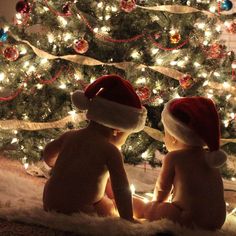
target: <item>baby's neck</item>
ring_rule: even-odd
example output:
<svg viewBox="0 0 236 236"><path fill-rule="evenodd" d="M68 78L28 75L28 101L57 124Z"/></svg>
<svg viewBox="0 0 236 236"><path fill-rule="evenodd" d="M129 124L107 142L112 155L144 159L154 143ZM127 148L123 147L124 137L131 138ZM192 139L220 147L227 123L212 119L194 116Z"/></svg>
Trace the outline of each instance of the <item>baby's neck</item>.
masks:
<svg viewBox="0 0 236 236"><path fill-rule="evenodd" d="M102 136L104 136L104 138L110 139L110 137L111 137L113 133L112 129L106 127L95 122L90 122L88 126L87 125L87 130L93 131L92 132Z"/></svg>

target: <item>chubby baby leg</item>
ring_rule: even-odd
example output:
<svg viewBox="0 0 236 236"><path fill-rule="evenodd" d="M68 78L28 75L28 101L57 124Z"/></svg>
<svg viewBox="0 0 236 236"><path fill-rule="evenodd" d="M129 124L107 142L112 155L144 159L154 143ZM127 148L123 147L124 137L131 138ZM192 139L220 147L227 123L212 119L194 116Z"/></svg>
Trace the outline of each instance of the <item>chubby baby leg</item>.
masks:
<svg viewBox="0 0 236 236"><path fill-rule="evenodd" d="M144 212L144 217L149 220L151 221L158 220L164 218L166 218L174 222L177 222L182 224L182 211L177 207L171 203L163 202L164 203L152 202L150 203L149 203Z"/></svg>
<svg viewBox="0 0 236 236"><path fill-rule="evenodd" d="M144 218L144 213L149 206L150 203L147 203L143 201L144 200L135 196L134 195L132 199L133 201L133 213L135 218Z"/></svg>
<svg viewBox="0 0 236 236"><path fill-rule="evenodd" d="M116 209L115 205L111 199L106 196L104 196L101 200L94 204L94 207L96 211L99 216L117 216L119 215Z"/></svg>

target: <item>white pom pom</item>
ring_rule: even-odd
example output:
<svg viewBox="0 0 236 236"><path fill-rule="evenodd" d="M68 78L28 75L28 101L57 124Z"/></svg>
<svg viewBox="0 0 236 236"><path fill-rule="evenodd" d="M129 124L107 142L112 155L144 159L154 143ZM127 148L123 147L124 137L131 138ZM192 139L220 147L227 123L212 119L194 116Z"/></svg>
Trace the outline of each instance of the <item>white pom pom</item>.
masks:
<svg viewBox="0 0 236 236"><path fill-rule="evenodd" d="M73 104L79 109L83 110L87 110L89 105L89 99L84 95L84 91L78 90L74 92L71 97Z"/></svg>
<svg viewBox="0 0 236 236"><path fill-rule="evenodd" d="M214 168L219 168L226 162L227 158L227 156L225 152L221 150L216 150L218 151L208 152L207 152L205 157L206 159L207 164L211 167Z"/></svg>

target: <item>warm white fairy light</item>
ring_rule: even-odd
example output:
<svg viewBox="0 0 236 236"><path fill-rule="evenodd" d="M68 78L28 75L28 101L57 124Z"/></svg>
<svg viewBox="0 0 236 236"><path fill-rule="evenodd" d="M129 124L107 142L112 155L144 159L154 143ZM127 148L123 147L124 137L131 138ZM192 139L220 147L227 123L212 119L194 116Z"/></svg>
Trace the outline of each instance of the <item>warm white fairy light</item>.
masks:
<svg viewBox="0 0 236 236"><path fill-rule="evenodd" d="M110 13L109 15L108 13L105 17L105 20L109 20L111 17Z"/></svg>
<svg viewBox="0 0 236 236"><path fill-rule="evenodd" d="M227 120L223 120L223 123L226 128L228 127L229 123L229 121Z"/></svg>
<svg viewBox="0 0 236 236"><path fill-rule="evenodd" d="M99 2L97 5L98 8L102 8L103 6L103 2Z"/></svg>
<svg viewBox="0 0 236 236"><path fill-rule="evenodd" d="M219 32L221 32L221 25L217 25L216 27L216 31Z"/></svg>
<svg viewBox="0 0 236 236"><path fill-rule="evenodd" d="M160 50L157 48L152 48L151 51L152 55L154 55Z"/></svg>
<svg viewBox="0 0 236 236"><path fill-rule="evenodd" d="M18 134L18 131L17 130L13 130L14 135L15 134Z"/></svg>
<svg viewBox="0 0 236 236"><path fill-rule="evenodd" d="M231 66L233 68L231 69L236 69L236 62L233 62Z"/></svg>
<svg viewBox="0 0 236 236"><path fill-rule="evenodd" d="M54 39L54 35L51 33L49 33L47 34L48 40L49 43L53 43L55 38Z"/></svg>
<svg viewBox="0 0 236 236"><path fill-rule="evenodd" d="M111 9L112 12L114 12L118 11L118 8L116 6L112 6Z"/></svg>
<svg viewBox="0 0 236 236"><path fill-rule="evenodd" d="M135 187L132 183L130 186L130 190L133 196L134 193L135 195Z"/></svg>
<svg viewBox="0 0 236 236"><path fill-rule="evenodd" d="M204 81L203 85L204 87L208 85L209 83L209 81L207 80L205 81Z"/></svg>
<svg viewBox="0 0 236 236"><path fill-rule="evenodd" d="M155 89L152 90L153 94L157 94L159 92Z"/></svg>
<svg viewBox="0 0 236 236"><path fill-rule="evenodd" d="M97 17L101 20L103 20L103 16L101 16Z"/></svg>
<svg viewBox="0 0 236 236"><path fill-rule="evenodd" d="M200 68L201 64L197 62L194 62L194 66L198 68L199 66Z"/></svg>
<svg viewBox="0 0 236 236"><path fill-rule="evenodd" d="M226 100L229 100L230 99L232 95L230 94L229 93L226 97Z"/></svg>
<svg viewBox="0 0 236 236"><path fill-rule="evenodd" d="M187 56L185 56L184 59L186 62L189 61L189 57Z"/></svg>
<svg viewBox="0 0 236 236"><path fill-rule="evenodd" d="M163 59L157 58L156 61L157 64L160 65L163 63Z"/></svg>
<svg viewBox="0 0 236 236"><path fill-rule="evenodd" d="M27 49L25 47L21 47L20 52L21 55L25 55L27 53Z"/></svg>
<svg viewBox="0 0 236 236"><path fill-rule="evenodd" d="M148 155L148 151L145 151L145 152L141 154L141 156L143 159L147 159L149 154Z"/></svg>
<svg viewBox="0 0 236 236"><path fill-rule="evenodd" d="M104 33L108 33L106 32L110 31L110 27L104 26L100 28L102 29L100 30Z"/></svg>
<svg viewBox="0 0 236 236"><path fill-rule="evenodd" d="M185 61L184 60L180 60L179 62L178 60L177 66L182 67L185 65Z"/></svg>
<svg viewBox="0 0 236 236"><path fill-rule="evenodd" d="M213 76L220 77L220 73L218 72L214 72L213 74L215 75Z"/></svg>
<svg viewBox="0 0 236 236"><path fill-rule="evenodd" d="M40 60L41 65L42 64L46 64L48 61L48 59L46 58L44 58Z"/></svg>
<svg viewBox="0 0 236 236"><path fill-rule="evenodd" d="M29 61L25 61L27 62L24 62L23 67L26 68L30 65Z"/></svg>
<svg viewBox="0 0 236 236"><path fill-rule="evenodd" d="M73 111L69 111L68 114L72 116L75 116L76 114L76 110L71 110Z"/></svg>
<svg viewBox="0 0 236 236"><path fill-rule="evenodd" d="M173 49L172 54L179 53L179 50L174 50Z"/></svg>
<svg viewBox="0 0 236 236"><path fill-rule="evenodd" d="M234 177L231 178L232 181L236 181L236 178Z"/></svg>
<svg viewBox="0 0 236 236"><path fill-rule="evenodd" d="M45 6L43 6L43 8L45 12L49 11L49 8Z"/></svg>
<svg viewBox="0 0 236 236"><path fill-rule="evenodd" d="M171 60L170 65L174 65L172 66L177 65L178 62L176 61L172 61Z"/></svg>
<svg viewBox="0 0 236 236"><path fill-rule="evenodd" d="M202 22L197 24L196 24L198 28L203 30L205 28L206 24Z"/></svg>
<svg viewBox="0 0 236 236"><path fill-rule="evenodd" d="M208 37L212 36L212 32L210 30L206 30L205 32L205 36Z"/></svg>
<svg viewBox="0 0 236 236"><path fill-rule="evenodd" d="M0 74L0 81L3 81L5 77L5 75L2 71Z"/></svg>
<svg viewBox="0 0 236 236"><path fill-rule="evenodd" d="M147 80L145 77L140 77L142 78L138 78L135 83L138 84L146 84Z"/></svg>
<svg viewBox="0 0 236 236"><path fill-rule="evenodd" d="M203 43L203 45L207 46L209 43L207 40L204 40Z"/></svg>
<svg viewBox="0 0 236 236"><path fill-rule="evenodd" d="M17 20L21 20L22 18L22 14L21 13L17 13L15 16Z"/></svg>
<svg viewBox="0 0 236 236"><path fill-rule="evenodd" d="M36 71L36 67L32 65L31 65L28 70L27 73L31 73Z"/></svg>
<svg viewBox="0 0 236 236"><path fill-rule="evenodd" d="M62 36L64 36L64 41L68 41L69 40L72 38L72 34L67 32L68 33L66 33Z"/></svg>
<svg viewBox="0 0 236 236"><path fill-rule="evenodd" d="M213 13L215 13L217 9L216 6L210 6L209 11Z"/></svg>
<svg viewBox="0 0 236 236"><path fill-rule="evenodd" d="M180 94L179 96L178 92L176 92L173 94L173 98L180 98ZM163 101L164 103L164 100Z"/></svg>
<svg viewBox="0 0 236 236"><path fill-rule="evenodd" d="M9 30L9 26L4 26L3 28L5 33L6 32Z"/></svg>
<svg viewBox="0 0 236 236"><path fill-rule="evenodd" d="M59 86L60 89L66 89L67 87L65 83L61 83Z"/></svg>
<svg viewBox="0 0 236 236"><path fill-rule="evenodd" d="M135 50L131 53L131 57L135 59L138 59L140 56L139 52L136 50Z"/></svg>
<svg viewBox="0 0 236 236"><path fill-rule="evenodd" d="M93 31L96 33L98 33L99 29L98 28L94 28Z"/></svg>
<svg viewBox="0 0 236 236"><path fill-rule="evenodd" d="M11 144L18 143L19 139L15 138L13 138L11 142Z"/></svg>
<svg viewBox="0 0 236 236"><path fill-rule="evenodd" d="M201 76L204 78L206 78L208 74L206 72L202 72Z"/></svg>
<svg viewBox="0 0 236 236"><path fill-rule="evenodd" d="M93 75L90 79L90 83L93 83L96 79L95 75L94 77Z"/></svg>
<svg viewBox="0 0 236 236"><path fill-rule="evenodd" d="M68 22L67 21L64 17L60 16L58 16L58 20L60 24L64 27L66 26Z"/></svg>
<svg viewBox="0 0 236 236"><path fill-rule="evenodd" d="M213 96L213 94L207 93L207 97L211 99Z"/></svg>
<svg viewBox="0 0 236 236"><path fill-rule="evenodd" d="M43 85L41 84L36 84L36 88L40 90L41 89L43 88Z"/></svg>
<svg viewBox="0 0 236 236"><path fill-rule="evenodd" d="M39 145L38 148L39 150L43 150L45 148L43 146Z"/></svg>
<svg viewBox="0 0 236 236"><path fill-rule="evenodd" d="M230 88L230 84L228 82L224 82L223 85L224 88L226 89Z"/></svg>
<svg viewBox="0 0 236 236"><path fill-rule="evenodd" d="M160 98L157 100L158 104L163 104L164 102L165 101L161 98Z"/></svg>

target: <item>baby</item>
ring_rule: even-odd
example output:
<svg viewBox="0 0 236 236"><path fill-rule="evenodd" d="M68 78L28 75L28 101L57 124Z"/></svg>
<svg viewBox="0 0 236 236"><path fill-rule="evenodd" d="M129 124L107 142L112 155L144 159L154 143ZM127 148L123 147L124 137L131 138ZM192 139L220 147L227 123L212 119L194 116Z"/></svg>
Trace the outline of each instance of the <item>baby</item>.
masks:
<svg viewBox="0 0 236 236"><path fill-rule="evenodd" d="M86 115L90 122L86 128L67 132L57 139L46 145L43 156L44 160L49 166L53 167L52 175L46 184L44 189L43 200L44 208L47 212L52 210L67 214L78 212L91 213L96 213L101 216L113 216L117 215L116 209L117 207L120 217L133 222L132 198L127 177L124 169L122 156L119 149L131 132L137 132L143 129L146 118L146 110L142 105L137 95L129 82L116 75L107 75L99 78L93 83L86 88L85 92L79 91L74 92L72 96L72 101L77 108L84 110L88 110ZM109 176L111 181L112 191L107 184ZM111 199L114 192L115 202ZM105 193L107 188L108 197Z"/></svg>
<svg viewBox="0 0 236 236"><path fill-rule="evenodd" d="M226 215L226 209L222 179L218 168L225 162L227 157L223 151L219 150L220 133L219 120L215 106L212 100L202 97L187 97L172 100L167 103L162 113L162 122L164 126L165 132L164 142L169 152L164 158L163 163L154 191L153 201L146 204L137 198L133 198L134 210L134 216L141 218L145 218L152 221L167 218L182 225L189 227L197 226L207 230L213 230L220 229L224 223ZM209 151L203 148L207 144Z"/></svg>

